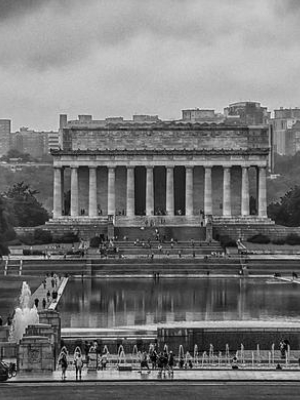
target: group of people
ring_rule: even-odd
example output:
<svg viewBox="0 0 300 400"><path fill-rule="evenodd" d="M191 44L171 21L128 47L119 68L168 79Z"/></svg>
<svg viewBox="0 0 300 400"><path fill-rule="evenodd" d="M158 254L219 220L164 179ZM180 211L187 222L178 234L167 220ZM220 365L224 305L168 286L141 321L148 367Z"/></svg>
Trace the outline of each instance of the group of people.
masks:
<svg viewBox="0 0 300 400"><path fill-rule="evenodd" d="M158 370L158 377L164 376L165 378L167 373L171 377L173 377L174 371L173 369L175 365L175 359L172 351L164 350L159 352L153 344L150 348L149 353L145 351L141 354L141 358L140 367L141 372L145 369L150 372L149 362L150 364L151 362L152 370Z"/></svg>
<svg viewBox="0 0 300 400"><path fill-rule="evenodd" d="M80 381L82 378L83 359L82 356L81 351L79 347L78 346L75 350L73 358L73 364L75 368L76 378L76 382L79 378ZM66 380L67 376L66 374L69 363L69 357L68 352L65 346L64 346L61 351L59 358L59 365L61 366L62 374L62 380Z"/></svg>

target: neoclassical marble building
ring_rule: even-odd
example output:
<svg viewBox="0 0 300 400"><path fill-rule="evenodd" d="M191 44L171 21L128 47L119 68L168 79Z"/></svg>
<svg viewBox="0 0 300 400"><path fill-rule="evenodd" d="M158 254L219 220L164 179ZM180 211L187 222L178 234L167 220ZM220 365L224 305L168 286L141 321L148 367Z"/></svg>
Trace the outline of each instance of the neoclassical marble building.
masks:
<svg viewBox="0 0 300 400"><path fill-rule="evenodd" d="M266 183L269 149L268 129L263 126L230 125L225 122L218 124L185 123L181 121L121 121L117 120L97 121L82 115L79 120L67 122L65 118L61 128L61 149L53 151L54 185L53 221L62 221L95 223L99 220L112 219L116 225L140 223L149 218L163 218L165 224L197 224L207 216L215 223L229 222L264 223L270 222L267 217Z"/></svg>

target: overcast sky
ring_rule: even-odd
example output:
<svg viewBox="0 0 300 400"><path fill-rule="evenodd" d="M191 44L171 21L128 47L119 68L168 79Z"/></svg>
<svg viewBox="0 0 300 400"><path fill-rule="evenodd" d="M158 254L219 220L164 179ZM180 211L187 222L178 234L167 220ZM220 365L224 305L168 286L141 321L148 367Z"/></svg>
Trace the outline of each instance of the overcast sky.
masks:
<svg viewBox="0 0 300 400"><path fill-rule="evenodd" d="M230 103L245 100L258 101L271 110L280 106L289 107L300 106L300 86L299 82L300 60L300 0L47 0L0 0L0 118L11 118L13 132L23 125L35 129L54 130L58 129L58 114L67 113L72 120L79 114L91 114L98 119L110 116L122 116L129 118L136 113L158 114L162 119L179 119L183 108L211 108L221 111Z"/></svg>

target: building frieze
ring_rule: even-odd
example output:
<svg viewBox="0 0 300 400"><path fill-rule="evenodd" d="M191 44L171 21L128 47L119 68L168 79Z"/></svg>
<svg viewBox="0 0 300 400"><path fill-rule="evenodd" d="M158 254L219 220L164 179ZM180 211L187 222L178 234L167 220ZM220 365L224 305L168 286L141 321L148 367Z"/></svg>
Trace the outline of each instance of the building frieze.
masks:
<svg viewBox="0 0 300 400"><path fill-rule="evenodd" d="M269 154L269 148L258 148L236 149L149 149L143 148L145 149L102 149L92 150L88 149L66 150L61 149L57 150L50 150L53 157L70 156L87 156L95 158L95 156L108 156L113 159L118 156L126 156L131 158L135 156L145 156L149 157L156 156L165 156L169 157L180 156L185 156L189 159L194 156L231 156L235 158L249 156L265 156Z"/></svg>

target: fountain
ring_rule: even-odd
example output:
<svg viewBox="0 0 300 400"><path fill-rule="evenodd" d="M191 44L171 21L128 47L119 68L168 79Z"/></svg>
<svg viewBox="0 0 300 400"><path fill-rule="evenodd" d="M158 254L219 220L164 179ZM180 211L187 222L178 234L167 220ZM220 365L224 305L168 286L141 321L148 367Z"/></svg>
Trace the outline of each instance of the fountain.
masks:
<svg viewBox="0 0 300 400"><path fill-rule="evenodd" d="M30 325L34 325L39 323L39 318L37 310L35 306L30 309L31 296L31 292L28 284L24 281L22 285L21 294L19 299L20 303L20 307L16 307L10 331L9 341L18 343L22 339L27 327Z"/></svg>
<svg viewBox="0 0 300 400"><path fill-rule="evenodd" d="M195 344L194 349L194 362L197 366L199 362L198 357L198 348L197 344Z"/></svg>
<svg viewBox="0 0 300 400"><path fill-rule="evenodd" d="M204 367L204 363L206 363L207 365L208 361L208 356L206 351L204 351L202 357L202 368Z"/></svg>
<svg viewBox="0 0 300 400"><path fill-rule="evenodd" d="M131 354L132 362L134 363L138 363L139 359L138 358L138 349L136 343L133 347L132 356ZM150 355L151 346L154 346L150 344L149 349L149 353Z"/></svg>
<svg viewBox="0 0 300 400"><path fill-rule="evenodd" d="M274 364L275 360L275 344L273 343L271 347L272 360L272 364Z"/></svg>
<svg viewBox="0 0 300 400"><path fill-rule="evenodd" d="M230 345L226 344L225 349L225 358L227 363L229 364L230 362L230 353L229 346Z"/></svg>
<svg viewBox="0 0 300 400"><path fill-rule="evenodd" d="M211 344L210 343L209 350L209 362L212 363L213 363L214 351L214 346Z"/></svg>
<svg viewBox="0 0 300 400"><path fill-rule="evenodd" d="M223 352L219 351L218 356L218 365L220 368L222 361L222 353Z"/></svg>
<svg viewBox="0 0 300 400"><path fill-rule="evenodd" d="M186 370L188 368L192 369L190 368L193 368L192 357L190 353L188 352L190 351L187 351L185 357L185 366Z"/></svg>
<svg viewBox="0 0 300 400"><path fill-rule="evenodd" d="M180 345L179 348L178 356L179 368L181 368L182 369L184 365L184 350L182 345Z"/></svg>
<svg viewBox="0 0 300 400"><path fill-rule="evenodd" d="M245 359L244 346L245 345L241 344L241 363L244 364L245 364Z"/></svg>
<svg viewBox="0 0 300 400"><path fill-rule="evenodd" d="M257 351L256 349L257 357L257 363L261 363L261 359L260 350L259 344L257 344Z"/></svg>
<svg viewBox="0 0 300 400"><path fill-rule="evenodd" d="M126 362L125 352L124 349L123 345L120 345L118 349L118 356L117 363L118 365L122 363L122 361L124 365Z"/></svg>

